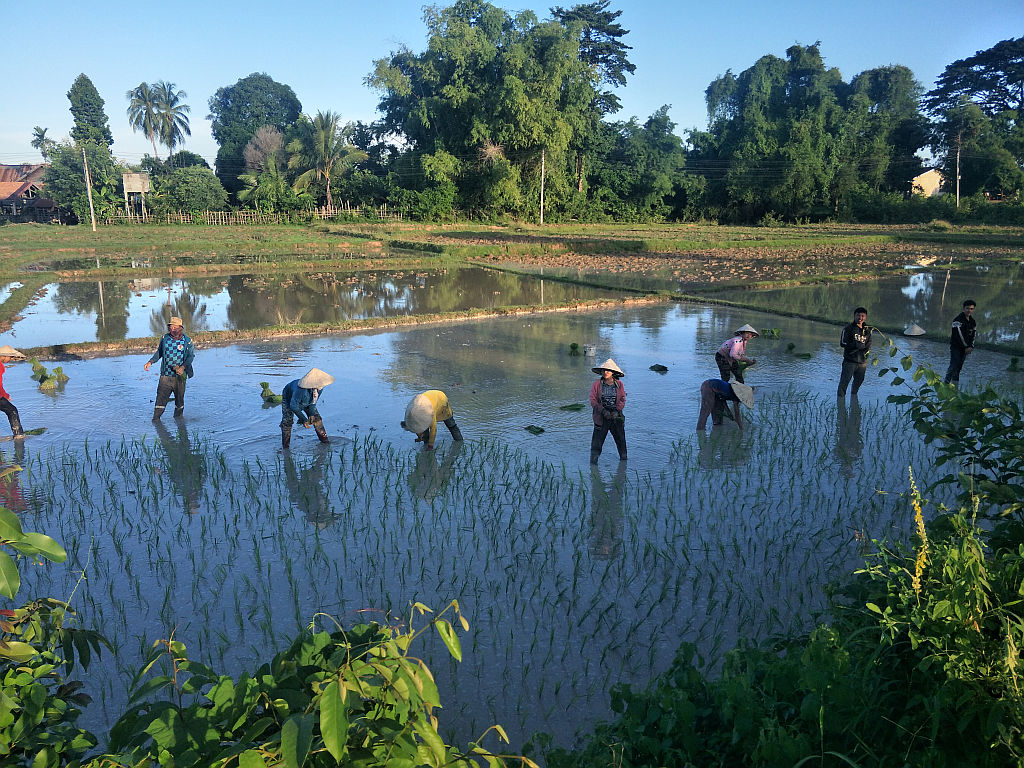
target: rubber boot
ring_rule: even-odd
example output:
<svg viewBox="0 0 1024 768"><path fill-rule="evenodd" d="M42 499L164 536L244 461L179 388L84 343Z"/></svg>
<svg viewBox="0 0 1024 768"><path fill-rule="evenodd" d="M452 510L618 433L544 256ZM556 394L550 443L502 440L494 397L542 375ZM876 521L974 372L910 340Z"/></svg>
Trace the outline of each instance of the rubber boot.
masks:
<svg viewBox="0 0 1024 768"><path fill-rule="evenodd" d="M326 444L330 443L328 436L321 420L316 420L313 424L314 429L321 443Z"/></svg>
<svg viewBox="0 0 1024 768"><path fill-rule="evenodd" d="M281 429L282 435L282 445L283 449L290 449L291 432L292 432L291 424L286 427L282 425Z"/></svg>
<svg viewBox="0 0 1024 768"><path fill-rule="evenodd" d="M19 413L14 412L9 415L9 420L13 437L16 439L24 437L24 431L21 423Z"/></svg>
<svg viewBox="0 0 1024 768"><path fill-rule="evenodd" d="M449 430L451 434L454 441L463 441L464 439L460 429L453 419L444 422Z"/></svg>

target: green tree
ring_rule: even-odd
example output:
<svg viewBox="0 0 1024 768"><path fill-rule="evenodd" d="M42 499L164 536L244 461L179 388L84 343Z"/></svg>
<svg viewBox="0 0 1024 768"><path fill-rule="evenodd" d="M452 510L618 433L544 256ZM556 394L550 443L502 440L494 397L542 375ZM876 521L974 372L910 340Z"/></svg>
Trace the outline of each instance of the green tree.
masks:
<svg viewBox="0 0 1024 768"><path fill-rule="evenodd" d="M158 81L154 87L158 109L158 116L157 127L160 140L167 147L172 158L176 147L184 142L184 137L191 134L188 114L191 108L182 101L188 96L184 90L175 90L175 84L165 81Z"/></svg>
<svg viewBox="0 0 1024 768"><path fill-rule="evenodd" d="M104 102L90 79L83 73L76 78L67 96L71 103L70 110L74 118L74 125L71 132L71 137L75 143L90 141L104 144L108 147L114 143L108 123L108 119L104 111Z"/></svg>
<svg viewBox="0 0 1024 768"><path fill-rule="evenodd" d="M554 202L567 197L566 160L569 143L582 124L593 101L595 72L579 59L579 38L557 21L541 22L529 11L513 17L501 9L480 0L460 0L448 8L427 7L424 18L428 31L427 49L419 55L405 49L377 62L366 83L384 93L378 106L383 115L380 133L401 136L409 153L423 159L444 152L456 162L445 178L458 186L460 205L489 216L521 212L529 199L533 211L539 198L541 153L546 153L546 184ZM422 189L430 185L423 176Z"/></svg>
<svg viewBox="0 0 1024 768"><path fill-rule="evenodd" d="M48 129L36 125L33 129L33 137L30 143L32 147L39 151L44 161L47 161L53 147L57 143L52 139L48 138L46 135Z"/></svg>
<svg viewBox="0 0 1024 768"><path fill-rule="evenodd" d="M929 112L938 115L958 107L962 100L970 100L977 104L987 115L991 116L1010 111L1019 114L1024 107L1024 37L1001 41L991 48L979 51L975 55L949 64L937 80L936 87L925 95L923 102Z"/></svg>
<svg viewBox="0 0 1024 768"><path fill-rule="evenodd" d="M195 213L224 210L227 204L227 193L217 177L210 169L199 166L175 169L169 176L164 187L167 203L171 210Z"/></svg>
<svg viewBox="0 0 1024 768"><path fill-rule="evenodd" d="M272 153L266 157L262 170L244 174L238 177L243 186L237 194L238 200L243 204L265 212L274 213L287 212L299 209L303 203L287 180L282 170L278 154Z"/></svg>
<svg viewBox="0 0 1024 768"><path fill-rule="evenodd" d="M617 21L622 11L609 11L610 0L597 0L597 2L576 5L568 9L557 6L551 9L554 17L567 27L579 30L579 56L582 61L593 68L599 75L600 82L614 87L625 86L626 76L635 72L635 65L628 60L627 53L632 48L621 41L628 32ZM620 102L617 96L608 90L597 94L596 105L602 114L614 113L620 109Z"/></svg>
<svg viewBox="0 0 1024 768"><path fill-rule="evenodd" d="M154 150L154 157L159 161L159 156L156 144L156 140L159 133L159 126L160 120L158 98L157 91L146 82L143 82L126 93L126 98L130 101L126 112L133 131L142 131L151 142Z"/></svg>
<svg viewBox="0 0 1024 768"><path fill-rule="evenodd" d="M99 219L111 216L124 205L121 190L123 168L114 161L108 146L90 141L85 141L77 145L65 142L54 145L50 153L50 162L43 179L48 195L60 206L71 209L80 221L89 221L90 213L83 164L83 149L87 158L92 187L94 211Z"/></svg>
<svg viewBox="0 0 1024 768"><path fill-rule="evenodd" d="M253 73L230 86L219 88L209 100L211 127L214 138L220 146L216 161L217 176L230 193L236 193L241 187L238 177L245 169L243 152L246 145L260 127L269 125L286 134L301 114L301 105L292 88L277 82L264 73Z"/></svg>
<svg viewBox="0 0 1024 768"><path fill-rule="evenodd" d="M348 138L350 132L348 127L342 125L340 115L329 111L319 113L312 119L302 115L296 126L296 136L288 145L289 157L288 168L300 172L292 185L297 193L305 192L314 182L323 182L325 189L326 206L333 208L332 181L366 157L365 153L351 145Z"/></svg>

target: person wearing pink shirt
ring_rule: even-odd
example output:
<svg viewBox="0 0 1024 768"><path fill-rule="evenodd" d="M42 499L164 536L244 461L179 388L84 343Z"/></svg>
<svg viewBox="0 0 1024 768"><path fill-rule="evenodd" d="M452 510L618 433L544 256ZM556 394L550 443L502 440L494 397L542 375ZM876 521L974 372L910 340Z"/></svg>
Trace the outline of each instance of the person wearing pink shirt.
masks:
<svg viewBox="0 0 1024 768"><path fill-rule="evenodd" d="M3 386L3 375L6 369L5 365L14 360L24 360L26 356L9 345L2 345L0 349L0 411L6 414L9 420L13 437L17 439L23 439L25 435L21 424L18 410L10 401L10 396Z"/></svg>
<svg viewBox="0 0 1024 768"><path fill-rule="evenodd" d="M758 336L758 332L750 324L745 324L734 332L734 336L722 344L715 354L715 360L720 372L722 380L728 382L731 376L735 376L737 382L744 383L743 369L755 364L757 360L746 357L746 345L749 340Z"/></svg>

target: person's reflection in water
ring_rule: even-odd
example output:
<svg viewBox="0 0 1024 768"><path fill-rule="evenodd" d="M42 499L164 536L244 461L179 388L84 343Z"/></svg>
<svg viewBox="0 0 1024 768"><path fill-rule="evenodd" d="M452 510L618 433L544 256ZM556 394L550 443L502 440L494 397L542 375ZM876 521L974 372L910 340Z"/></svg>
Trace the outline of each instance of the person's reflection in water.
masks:
<svg viewBox="0 0 1024 768"><path fill-rule="evenodd" d="M288 491L292 505L304 514L308 521L321 530L329 526L336 516L332 510L325 483L325 462L329 451L318 445L309 460L297 465L290 451L284 452L284 466Z"/></svg>
<svg viewBox="0 0 1024 768"><path fill-rule="evenodd" d="M606 486L598 467L591 466L591 527L590 550L592 556L599 560L610 560L617 556L621 548L622 542L623 512L623 500L626 481L626 465L620 462L616 471Z"/></svg>
<svg viewBox="0 0 1024 768"><path fill-rule="evenodd" d="M749 463L752 446L750 429L739 431L727 424L713 426L709 435L700 430L696 433L698 441L698 464L702 469L713 470L728 468L743 468Z"/></svg>
<svg viewBox="0 0 1024 768"><path fill-rule="evenodd" d="M408 483L414 495L429 503L439 496L443 494L451 479L455 466L455 461L465 445L464 440L453 441L442 461L438 465L435 453L422 451L416 454L414 467L408 478Z"/></svg>
<svg viewBox="0 0 1024 768"><path fill-rule="evenodd" d="M856 474L855 466L862 456L864 444L861 432L862 414L859 398L852 397L848 409L845 399L837 399L837 441L835 454L845 477L853 478Z"/></svg>
<svg viewBox="0 0 1024 768"><path fill-rule="evenodd" d="M25 465L25 450L23 442L17 441L14 445L13 454L5 452L0 455L0 505L13 512L18 513L25 512L28 508L24 493L21 487L19 476Z"/></svg>
<svg viewBox="0 0 1024 768"><path fill-rule="evenodd" d="M206 474L205 459L199 450L192 447L185 424L180 420L176 422L176 434L172 435L162 421L154 421L160 442L166 454L166 472L182 502L183 508L191 514L198 512Z"/></svg>

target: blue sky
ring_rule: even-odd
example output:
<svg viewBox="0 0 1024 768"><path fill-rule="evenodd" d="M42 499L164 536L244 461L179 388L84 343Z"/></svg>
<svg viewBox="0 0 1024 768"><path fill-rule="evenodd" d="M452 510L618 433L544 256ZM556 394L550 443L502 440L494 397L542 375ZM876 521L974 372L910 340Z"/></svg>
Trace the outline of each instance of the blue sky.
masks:
<svg viewBox="0 0 1024 768"><path fill-rule="evenodd" d="M96 4L65 0L34 3L5 1L2 13L7 55L0 81L0 164L40 162L40 156L29 146L34 125L45 127L52 138L65 138L73 125L66 94L78 73L88 74L104 100L114 138L114 155L135 164L152 148L142 134L132 132L127 121L125 92L144 81L169 80L188 93L193 134L184 147L213 161L217 150L206 117L211 94L253 72L263 72L293 88L307 113L330 109L341 113L343 120L374 120L379 94L362 84L374 61L403 46L422 52L426 41L420 0L265 2L261 0L184 0L167 4ZM885 4L863 0L803 2L799 0L703 2L686 3L675 0L613 0L612 8L624 11L618 21L631 32L625 39L637 71L618 92L624 108L613 119L645 118L666 103L681 135L690 127L706 128L704 90L713 79L728 70L739 73L765 54L784 56L789 45L819 42L827 66L839 68L845 81L866 69L891 64L907 65L927 90L947 64L1024 32L1024 2L896 0ZM494 3L514 13L526 8L547 19L552 5L572 6L573 0L542 3L500 0Z"/></svg>

